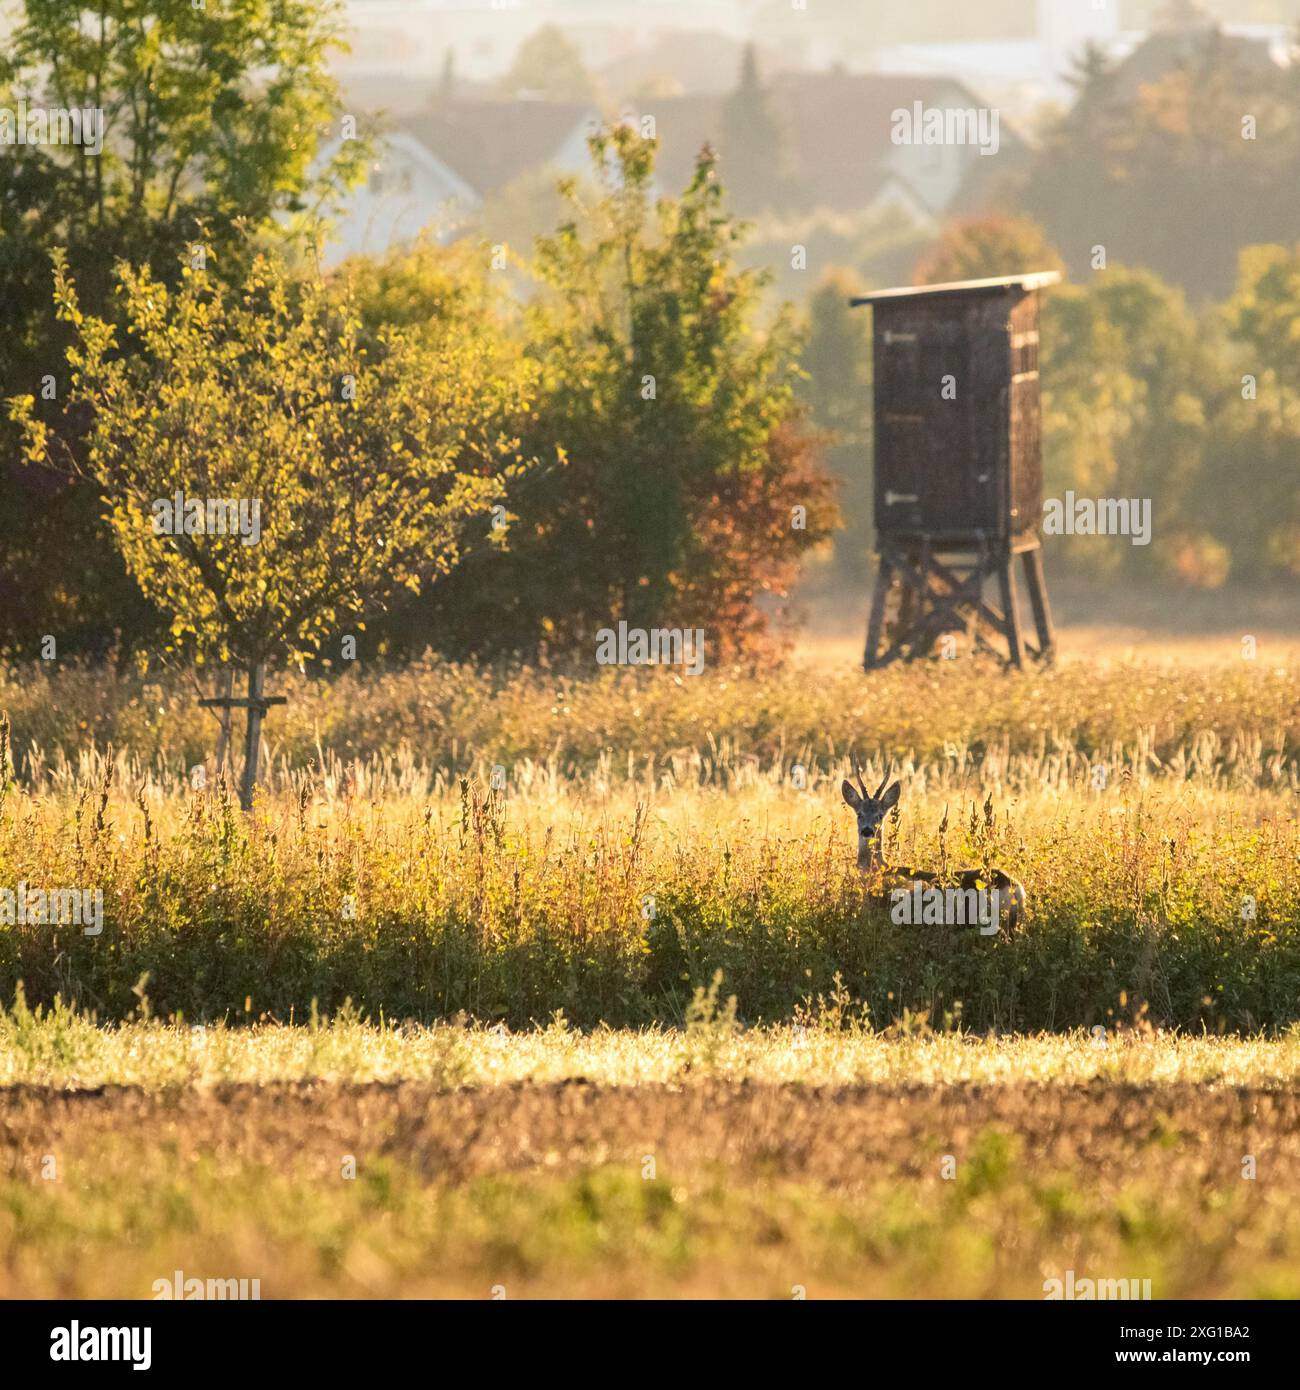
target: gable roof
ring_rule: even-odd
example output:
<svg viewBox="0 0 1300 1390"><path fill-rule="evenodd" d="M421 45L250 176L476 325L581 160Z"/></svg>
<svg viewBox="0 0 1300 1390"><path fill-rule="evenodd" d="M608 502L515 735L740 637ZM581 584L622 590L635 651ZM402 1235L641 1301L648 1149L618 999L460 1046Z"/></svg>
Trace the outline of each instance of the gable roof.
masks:
<svg viewBox="0 0 1300 1390"><path fill-rule="evenodd" d="M546 165L584 122L599 115L595 108L582 103L518 100L484 101L454 100L440 103L434 110L400 120L398 127L420 141L482 196L494 193L525 172Z"/></svg>
<svg viewBox="0 0 1300 1390"><path fill-rule="evenodd" d="M811 204L832 207L857 207L868 203L878 180L875 169L893 149L891 138L894 111L911 110L917 101L927 108L981 108L989 105L959 81L947 77L832 73L790 73L773 83L773 98L785 111L792 161ZM1000 120L1001 144L1009 149L1022 145L1016 131Z"/></svg>
<svg viewBox="0 0 1300 1390"><path fill-rule="evenodd" d="M886 180L885 160L891 149L892 113L920 101L929 108L976 108L987 105L962 83L945 77L883 75L830 72L777 74L766 88L771 108L785 132L786 152L800 188L800 201L808 206L851 210L869 206ZM697 94L646 102L646 113L654 115L661 144L656 170L662 183L673 188L681 188L689 177L700 148L707 142L719 151L725 183L726 153L723 131L725 96ZM1005 149L1018 152L1024 145L1016 131L1001 121L1001 140Z"/></svg>
<svg viewBox="0 0 1300 1390"><path fill-rule="evenodd" d="M380 151L387 149L403 155L433 183L448 188L453 196L468 206L474 206L479 200L475 189L423 142L407 131L397 130L386 133L381 139ZM381 166L383 158L382 152L380 158Z"/></svg>

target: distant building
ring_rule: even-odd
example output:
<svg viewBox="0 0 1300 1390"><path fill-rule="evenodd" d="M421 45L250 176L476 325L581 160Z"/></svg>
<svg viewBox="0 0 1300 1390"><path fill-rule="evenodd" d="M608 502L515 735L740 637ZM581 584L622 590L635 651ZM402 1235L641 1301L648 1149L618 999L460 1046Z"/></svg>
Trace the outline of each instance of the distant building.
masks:
<svg viewBox="0 0 1300 1390"><path fill-rule="evenodd" d="M767 85L768 96L786 145L773 156L783 164L785 189L778 212L795 215L816 210L874 214L896 209L920 229L929 229L951 212L978 207L983 190L1012 170L1028 151L1011 125L998 121L996 148L985 155L977 144L895 140L901 112L969 113L979 109L979 98L962 84L943 78L890 77L834 72L779 74ZM582 174L591 167L586 141L603 117L587 104L520 100L452 100L395 121L395 130L382 140L368 182L350 200L326 263L360 252L377 253L428 228L445 240L457 235L468 215L520 176L537 170ZM707 143L718 151L724 182L727 174L722 95L699 94L646 101L640 109L623 111L624 118L653 117L660 146L655 182L661 191L677 192L688 182L699 150Z"/></svg>
<svg viewBox="0 0 1300 1390"><path fill-rule="evenodd" d="M958 205L977 206L983 187L1005 174L1028 154L1024 140L1012 126L999 120L997 153L985 156L971 144L895 143L898 112L912 113L919 101L926 112L967 112L981 107L980 99L962 84L945 78L884 76L833 71L777 74L767 85L768 102L784 134L785 149L774 153L774 162L784 156L791 192L783 211L879 212L895 206L921 227L935 224ZM672 190L684 186L700 147L708 141L718 152L725 183L727 151L721 141L723 97L692 95L647 102L640 114L654 116L661 145L657 171L659 185Z"/></svg>
<svg viewBox="0 0 1300 1390"><path fill-rule="evenodd" d="M1285 25L1221 24L1189 4L1184 18L1172 20L1147 33L1120 30L1118 0L1103 0L1099 5L1063 3L1059 0L1038 0L1035 31L1024 36L985 41L891 45L876 50L873 66L882 73L948 76L970 86L982 99L1000 105L1013 119L1026 117L1045 102L1068 108L1077 94L1069 79L1090 43L1117 64L1118 82L1110 89L1118 100L1131 100L1140 85L1153 82L1189 62L1196 51L1216 31L1234 62L1259 71L1288 65L1290 36Z"/></svg>
<svg viewBox="0 0 1300 1390"><path fill-rule="evenodd" d="M453 169L411 134L398 130L380 137L364 183L351 192L321 258L327 268L354 254L378 255L425 232L445 242L457 236L465 221L482 203L479 193ZM336 144L323 151L323 160L331 159L338 148Z"/></svg>
<svg viewBox="0 0 1300 1390"><path fill-rule="evenodd" d="M599 112L584 104L531 101L448 101L429 111L402 119L378 138L365 182L350 194L322 259L327 268L354 254L380 254L423 233L445 242L456 238L485 200L528 171L550 169L558 174L583 172L591 165L585 139L599 122Z"/></svg>
<svg viewBox="0 0 1300 1390"><path fill-rule="evenodd" d="M579 173L591 167L586 139L601 123L601 113L589 104L531 100L504 100L496 101L451 101L439 103L434 109L403 119L398 126L455 171L483 200L531 169L552 168L561 173Z"/></svg>
<svg viewBox="0 0 1300 1390"><path fill-rule="evenodd" d="M830 73L793 73L773 83L774 98L787 113L793 147L794 170L806 205L850 211L871 207L893 184L907 189L933 220L946 216L958 201L977 202L983 187L1024 158L1028 147L1013 126L998 114L995 152L986 154L974 143L895 143L901 112L912 114L919 105L925 113L954 114L979 111L985 104L968 86L947 78L899 78L876 74Z"/></svg>

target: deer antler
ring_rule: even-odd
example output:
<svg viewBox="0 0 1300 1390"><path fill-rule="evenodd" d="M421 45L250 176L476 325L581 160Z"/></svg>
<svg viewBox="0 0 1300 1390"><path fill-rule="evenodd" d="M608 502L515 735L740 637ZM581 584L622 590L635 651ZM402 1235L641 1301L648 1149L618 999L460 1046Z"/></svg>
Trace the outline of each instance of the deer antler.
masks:
<svg viewBox="0 0 1300 1390"><path fill-rule="evenodd" d="M879 800L889 781L889 773L887 769L885 775L872 800Z"/></svg>
<svg viewBox="0 0 1300 1390"><path fill-rule="evenodd" d="M861 794L864 798L869 799L866 787L855 754L851 754L851 760L854 772Z"/></svg>

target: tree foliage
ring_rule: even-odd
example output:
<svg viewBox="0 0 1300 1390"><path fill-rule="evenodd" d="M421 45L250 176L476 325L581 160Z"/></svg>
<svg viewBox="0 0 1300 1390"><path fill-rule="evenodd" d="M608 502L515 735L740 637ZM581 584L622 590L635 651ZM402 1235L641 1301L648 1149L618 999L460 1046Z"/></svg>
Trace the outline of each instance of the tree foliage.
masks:
<svg viewBox="0 0 1300 1390"><path fill-rule="evenodd" d="M949 224L921 260L914 277L920 284L932 284L1041 271L1065 271L1064 261L1039 224L1028 218L992 215Z"/></svg>
<svg viewBox="0 0 1300 1390"><path fill-rule="evenodd" d="M834 536L834 578L862 590L870 581L873 536L871 488L872 416L872 346L870 314L862 308L850 308L850 300L858 288L855 278L843 271L827 274L810 301L807 343L800 360L806 376L800 394L809 402L815 427L827 431L826 466L836 480L844 514L844 526Z"/></svg>
<svg viewBox="0 0 1300 1390"><path fill-rule="evenodd" d="M545 24L529 36L520 46L510 70L501 80L501 91L510 98L525 93L554 101L597 102L600 96L599 86L584 66L580 50L557 25Z"/></svg>
<svg viewBox="0 0 1300 1390"><path fill-rule="evenodd" d="M89 417L84 467L102 492L106 521L134 581L170 618L172 639L200 655L252 665L273 658L302 659L397 597L453 569L471 521L487 533L490 507L503 502L506 482L523 469L517 441L501 431L499 422L521 408L522 385L478 338L432 345L396 327L381 327L367 348L359 315L316 280L292 282L273 260L258 256L238 289L187 267L175 292L145 269L119 268L123 323L139 351L123 355L112 323L84 312L65 266L55 272L59 316L73 328L71 404ZM167 509L176 495L204 504L216 498L248 503L257 534L180 526L186 508ZM33 463L46 461L58 442L34 415L30 396L15 403Z"/></svg>
<svg viewBox="0 0 1300 1390"><path fill-rule="evenodd" d="M622 618L633 626L705 627L713 655L755 648L768 627L758 597L784 593L803 553L827 536L836 516L829 484L796 397L798 336L787 312L760 327L764 279L735 265L734 252L744 232L728 212L711 154L702 153L687 189L652 205L654 143L621 126L590 141L598 187L594 194L565 182L566 215L555 233L539 240L534 268L540 289L525 311L527 351L540 372L537 405L522 430L526 452L544 464L518 491L508 555L467 565L434 599L438 625L453 650L534 652L541 643L572 651L594 640L596 630Z"/></svg>
<svg viewBox="0 0 1300 1390"><path fill-rule="evenodd" d="M1218 496L1208 501L1205 525L1213 525L1231 551L1235 571L1250 578L1300 577L1300 268L1300 244L1246 247L1241 254L1236 290L1223 309L1223 322L1234 348L1226 376L1230 423L1217 450L1214 483Z"/></svg>
<svg viewBox="0 0 1300 1390"><path fill-rule="evenodd" d="M29 0L19 8L0 61L0 103L12 109L21 95L30 106L103 109L105 126L101 152L76 144L7 144L0 160L0 302L5 306L6 332L0 340L0 378L8 391L34 393L38 412L55 422L67 400L62 356L70 335L55 315L50 295L50 252L62 250L85 311L103 316L113 311L113 267L120 258L149 267L158 278L174 284L185 249L200 246L218 274L240 280L257 237L304 232L364 161L364 140L344 141L330 165L314 166L318 139L341 114L337 85L326 67L331 48L339 47L342 10L335 0L228 0L199 6L188 0L105 0L91 7L74 0ZM137 596L112 547L97 543L98 504L93 490L38 469L22 468L17 438L0 430L0 509L11 523L10 541L0 559L0 644L28 646L46 632L59 632L64 649L102 646L115 628L138 639L157 618ZM88 573L85 584L70 587L61 557L71 550Z"/></svg>
<svg viewBox="0 0 1300 1390"><path fill-rule="evenodd" d="M1157 35L1150 41L1169 50L1172 64L1157 80L1138 84L1093 52L1076 73L1080 95L1049 133L1031 171L1022 201L1026 212L1041 222L1077 276L1090 271L1094 247L1105 247L1110 261L1149 268L1202 302L1230 293L1240 247L1294 236L1296 180L1300 172L1300 121L1295 70L1246 61L1230 39L1212 26L1179 35Z"/></svg>

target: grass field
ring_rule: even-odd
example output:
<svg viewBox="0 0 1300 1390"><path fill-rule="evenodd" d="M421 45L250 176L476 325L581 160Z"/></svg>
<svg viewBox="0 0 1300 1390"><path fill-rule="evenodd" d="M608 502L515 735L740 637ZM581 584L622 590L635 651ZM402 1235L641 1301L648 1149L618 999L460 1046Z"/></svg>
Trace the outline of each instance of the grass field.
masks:
<svg viewBox="0 0 1300 1390"><path fill-rule="evenodd" d="M833 1005L791 1027L745 1031L705 1000L683 1030L573 1032L561 1023L523 1034L464 1026L377 1028L348 1017L307 1027L194 1030L151 1022L98 1030L82 1018L11 1011L2 1024L4 1101L0 1114L0 1295L152 1298L157 1279L258 1279L261 1297L1010 1297L1041 1298L1050 1278L1151 1279L1153 1297L1300 1295L1300 1040L1177 1039L1148 1030L991 1040L915 1029L880 1035L848 1024Z"/></svg>
<svg viewBox="0 0 1300 1390"><path fill-rule="evenodd" d="M1280 1028L1295 1020L1300 989L1300 834L1288 810L1294 791L1196 778L1094 790L1083 775L1000 795L990 827L970 777L918 772L890 842L891 853L929 868L995 861L1024 880L1031 898L1020 930L999 936L892 924L887 908L867 896L854 868L854 828L831 776L801 791L768 778L729 792L708 788L653 792L624 784L601 795L548 783L501 798L474 785L423 798L269 800L250 826L219 792L132 801L112 788L79 801L12 795L0 822L0 883L103 886L103 932L31 921L0 931L0 996L11 999L21 978L32 1002L73 1001L107 1019L131 1016L145 992L155 1012L198 1022L221 1018L303 1020L313 1005L332 1012L349 1000L372 1015L425 1021L459 1012L521 1028L561 1010L582 1026L681 1022L691 992L721 971L745 1021L778 1021L840 979L873 1022L883 1027L907 1011L999 1030L1102 1025L1146 1007L1155 1023L1197 1030Z"/></svg>
<svg viewBox="0 0 1300 1390"><path fill-rule="evenodd" d="M168 716L148 735L143 695L88 670L43 695L29 680L12 684L12 754L0 754L0 882L102 890L104 930L96 936L31 921L0 930L0 998L65 999L109 1019L130 1016L145 989L155 1012L195 1022L223 1018L303 1019L314 1003L426 1021L460 1012L522 1028L562 1010L580 1026L680 1023L690 993L720 970L745 1022L777 1022L839 979L879 1027L909 1012L1003 1031L1095 1026L1145 1008L1155 1023L1195 1030L1283 1028L1300 1016L1300 834L1292 811L1300 781L1300 700L1291 668L1242 664L1193 672L1154 667L1070 668L1019 678L940 664L880 676L716 673L691 681L651 670L582 681L529 673L470 676L434 667L323 686L300 681L280 729L293 754L275 755L255 816L241 816L213 767L197 791L188 770L205 764ZM855 874L853 823L838 794L854 754L873 778L892 768L905 788L885 853L933 870L996 862L1026 883L1030 903L1020 931L995 938L918 927L900 933ZM52 730L85 729L96 720L120 743L63 758Z"/></svg>
<svg viewBox="0 0 1300 1390"><path fill-rule="evenodd" d="M262 1296L1040 1297L1051 1278L1150 1279L1154 1297L1300 1296L1300 830L1300 686L1292 665L1239 662L1190 667L1076 662L1020 679L946 664L880 674L715 672L688 682L650 671L583 680L544 672L474 673L432 666L323 684L289 677L255 814L241 816L210 758L212 733L185 683L11 670L0 684L0 884L102 889L102 932L29 920L0 931L0 1295L151 1297L156 1280L258 1278ZM886 855L936 870L994 862L1027 885L1025 921L994 936L897 925L863 891L839 783L857 757L872 781L891 769L905 793L886 829Z"/></svg>

